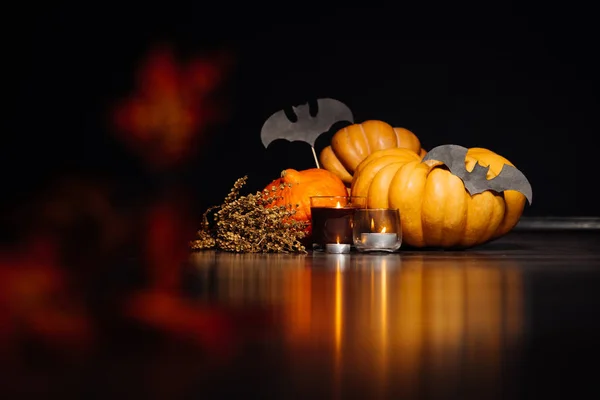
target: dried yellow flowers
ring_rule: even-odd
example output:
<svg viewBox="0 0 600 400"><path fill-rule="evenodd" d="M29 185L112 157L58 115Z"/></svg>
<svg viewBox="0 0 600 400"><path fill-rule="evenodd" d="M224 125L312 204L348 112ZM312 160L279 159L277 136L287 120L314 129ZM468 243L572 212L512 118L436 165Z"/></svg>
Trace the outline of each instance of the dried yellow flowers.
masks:
<svg viewBox="0 0 600 400"><path fill-rule="evenodd" d="M305 237L305 230L309 223L297 221L291 218L297 211L291 206L272 206L271 204L279 198L275 196L268 196L269 190L240 197L240 190L247 181L247 175L236 181L230 192L226 197L222 205L208 208L203 215L203 223L195 240L191 241L190 246L193 251L213 249L239 253L306 253L305 247L300 240ZM210 224L208 218L209 213L213 213L214 224Z"/></svg>

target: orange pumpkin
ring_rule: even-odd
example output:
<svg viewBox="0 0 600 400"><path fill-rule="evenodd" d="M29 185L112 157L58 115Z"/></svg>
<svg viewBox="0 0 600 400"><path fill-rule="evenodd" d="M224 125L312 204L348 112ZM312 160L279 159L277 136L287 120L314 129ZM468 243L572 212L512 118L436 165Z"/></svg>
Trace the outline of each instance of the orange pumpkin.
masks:
<svg viewBox="0 0 600 400"><path fill-rule="evenodd" d="M452 173L442 162L435 160L424 161L412 151L405 149L396 149L392 155L389 149L370 154L357 168L351 190L353 196L367 196L367 206L371 208L396 208L400 211L403 237L403 242L414 247L468 248L497 238L507 233L517 224L524 209L526 196L517 190L504 190L500 192L489 190L471 195L467 190L462 179ZM467 172L472 173L476 165L489 168L481 178L489 180L498 175L505 164L513 166L507 159L487 149L479 148L471 148L466 151L464 163Z"/></svg>
<svg viewBox="0 0 600 400"><path fill-rule="evenodd" d="M275 196L280 198L271 203L271 206L290 205L296 208L296 212L293 217L294 220L311 223L311 218L310 197L315 196L348 196L348 191L341 179L331 172L324 169L316 168L298 171L294 169L287 169L281 172L281 177L271 182L265 187L264 191L268 191L267 196ZM310 224L307 230L307 235L311 233Z"/></svg>
<svg viewBox="0 0 600 400"><path fill-rule="evenodd" d="M385 122L377 120L370 120L362 123L348 126L335 133L331 140L331 144L323 149L320 154L319 160L322 167L332 172L342 179L346 184L350 185L356 168L362 160L375 151L391 148L408 148L423 157L427 152L421 148L421 142L414 133L404 128L394 128Z"/></svg>

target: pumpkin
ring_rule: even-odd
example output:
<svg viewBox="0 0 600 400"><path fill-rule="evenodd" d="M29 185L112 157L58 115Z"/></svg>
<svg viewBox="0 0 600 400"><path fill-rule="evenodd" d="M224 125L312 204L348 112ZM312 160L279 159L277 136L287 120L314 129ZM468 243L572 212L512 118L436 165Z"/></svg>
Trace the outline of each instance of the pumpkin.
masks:
<svg viewBox="0 0 600 400"><path fill-rule="evenodd" d="M310 197L315 196L348 196L348 190L346 186L339 177L327 170L318 168L313 168L300 171L293 169L286 169L281 172L281 176L270 183L266 186L263 192L268 192L265 196L274 196L279 198L269 205L272 206L279 206L283 205L296 207L296 212L292 218L301 222L310 222L306 231L307 235L311 235L311 216Z"/></svg>
<svg viewBox="0 0 600 400"><path fill-rule="evenodd" d="M498 191L486 189L472 195L465 186L469 173L473 174L476 166L483 182L498 176L505 165L514 166L510 161L488 149L480 148L464 149L464 161L455 159L455 165L459 164L464 170L467 179L462 179L450 170L447 166L452 160L441 161L433 159L424 160L408 149L383 150L372 154L357 167L351 190L353 196L367 196L367 206L371 208L397 208L401 216L403 243L412 247L467 248L493 240L509 232L517 223L524 209L526 198L531 202L531 196L526 196L528 190L509 190ZM525 178L523 185L531 189ZM435 149L432 149L426 158L433 154Z"/></svg>
<svg viewBox="0 0 600 400"><path fill-rule="evenodd" d="M346 184L350 185L357 166L370 154L376 151L391 148L407 148L422 156L426 154L425 150L421 148L421 144L417 136L406 128L394 128L385 122L377 120L369 120L359 124L354 124L341 129L334 134L331 140L331 144L321 151L319 159L321 167L332 172L342 179Z"/></svg>

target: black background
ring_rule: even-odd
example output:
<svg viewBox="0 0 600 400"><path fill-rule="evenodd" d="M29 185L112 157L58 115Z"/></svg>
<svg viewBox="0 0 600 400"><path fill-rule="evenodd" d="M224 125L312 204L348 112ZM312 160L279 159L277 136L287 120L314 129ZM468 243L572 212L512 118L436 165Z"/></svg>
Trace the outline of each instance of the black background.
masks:
<svg viewBox="0 0 600 400"><path fill-rule="evenodd" d="M157 42L171 43L181 58L225 47L235 55L235 65L223 91L230 107L229 119L216 127L185 174L184 182L199 195L199 207L220 201L237 177L249 174L249 189L260 189L286 167L301 169L314 166L310 148L302 143L274 143L267 151L260 142L260 129L267 116L282 108L329 96L349 105L357 122L376 118L414 131L426 149L449 143L490 148L512 161L531 181L534 199L523 215L538 216L598 215L593 189L596 183L594 135L598 128L598 87L595 34L592 10L575 3L551 5L542 2L392 3L359 8L346 4L275 3L262 6L231 3L213 4L198 1L194 5L170 3L128 5L100 3L61 4L22 10L9 18L16 25L8 39L11 71L6 75L8 86L16 85L17 95L9 97L9 128L5 131L2 157L6 198L17 204L59 175L73 171L119 177L134 183L153 179L107 130L106 115L108 105L133 90L135 68ZM320 137L318 148L326 143L331 132Z"/></svg>

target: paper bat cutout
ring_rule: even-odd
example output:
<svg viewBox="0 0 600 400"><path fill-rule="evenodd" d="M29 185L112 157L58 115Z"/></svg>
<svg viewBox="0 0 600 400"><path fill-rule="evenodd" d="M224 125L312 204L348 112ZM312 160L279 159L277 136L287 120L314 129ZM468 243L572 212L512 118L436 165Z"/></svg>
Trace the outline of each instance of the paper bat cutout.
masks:
<svg viewBox="0 0 600 400"><path fill-rule="evenodd" d="M467 191L472 195L489 190L500 192L507 190L513 190L518 191L526 197L531 206L532 201L532 188L529 182L523 173L513 166L504 164L499 174L495 177L489 180L485 177L490 167L483 167L477 162L470 173L466 168L465 161L468 149L464 147L456 145L443 145L431 149L421 161L434 160L444 163L449 169L451 173L460 178L463 182Z"/></svg>
<svg viewBox="0 0 600 400"><path fill-rule="evenodd" d="M294 122L290 121L283 110L278 111L271 115L265 122L261 130L261 139L265 148L273 141L279 139L285 139L291 141L303 141L308 143L313 147L318 136L327 131L337 122L346 121L353 123L353 115L350 109L344 104L338 100L327 98L317 100L318 108L318 113L314 118L310 115L308 103L292 108L298 119Z"/></svg>
<svg viewBox="0 0 600 400"><path fill-rule="evenodd" d="M284 139L290 141L301 141L306 142L311 146L317 167L319 167L318 159L315 152L314 147L316 139L323 133L327 131L336 123L342 121L346 121L353 123L353 115L350 109L343 103L337 100L329 98L317 99L318 111L315 117L311 116L308 103L292 108L298 120L295 122L289 120L284 110L277 111L268 118L263 125L261 131L261 140L266 149L270 143L278 139Z"/></svg>

